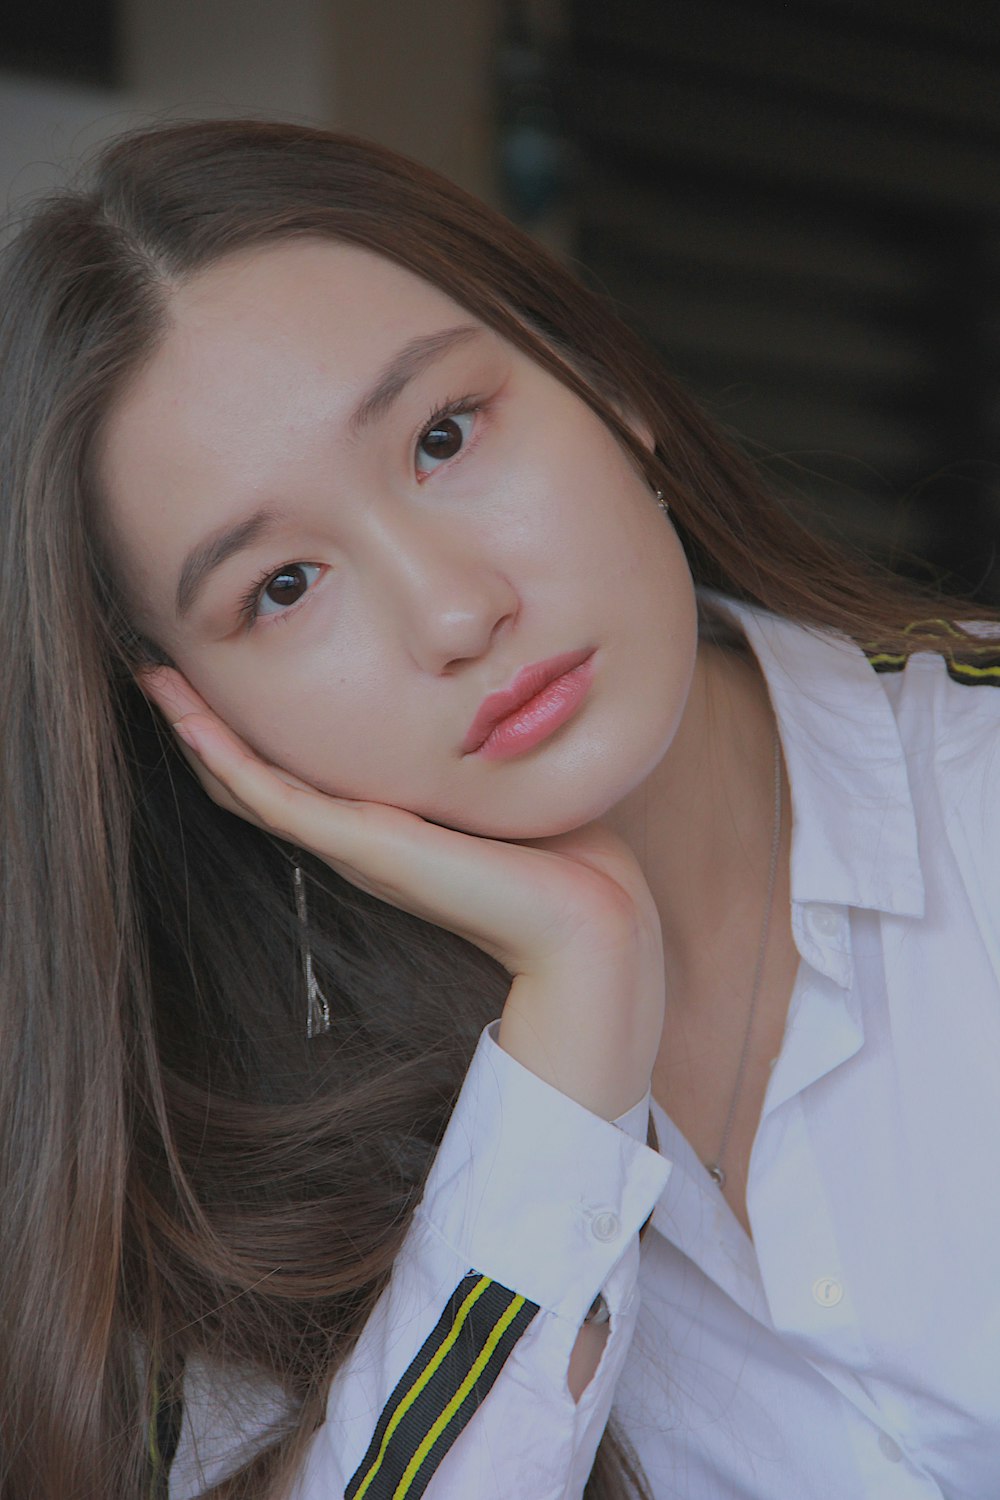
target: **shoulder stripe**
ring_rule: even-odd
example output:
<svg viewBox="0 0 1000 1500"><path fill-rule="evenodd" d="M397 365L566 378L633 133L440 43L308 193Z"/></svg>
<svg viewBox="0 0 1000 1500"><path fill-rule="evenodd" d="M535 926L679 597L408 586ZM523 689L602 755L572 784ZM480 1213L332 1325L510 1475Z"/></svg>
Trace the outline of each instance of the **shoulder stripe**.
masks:
<svg viewBox="0 0 1000 1500"><path fill-rule="evenodd" d="M937 650L944 662L949 677L957 683L975 686L985 685L1000 686L1000 628L994 637L979 637L959 628L953 620L933 619L907 625L903 631L904 636L919 631L938 636L936 644L928 642L913 648L917 650ZM879 673L901 672L906 668L910 653L905 650L888 650L876 643L862 646L872 668Z"/></svg>
<svg viewBox="0 0 1000 1500"><path fill-rule="evenodd" d="M1000 664L996 663L977 665L971 662L961 661L950 657L946 658L948 675L955 681L970 685L989 685L1000 686Z"/></svg>
<svg viewBox="0 0 1000 1500"><path fill-rule="evenodd" d="M908 659L905 654L865 649L870 664L876 672L881 673L899 672L904 670Z"/></svg>
<svg viewBox="0 0 1000 1500"><path fill-rule="evenodd" d="M538 1305L485 1277L470 1272L457 1287L435 1327L396 1386L379 1419L366 1454L345 1490L345 1500L418 1500L448 1450L490 1390L514 1346L538 1311Z"/></svg>

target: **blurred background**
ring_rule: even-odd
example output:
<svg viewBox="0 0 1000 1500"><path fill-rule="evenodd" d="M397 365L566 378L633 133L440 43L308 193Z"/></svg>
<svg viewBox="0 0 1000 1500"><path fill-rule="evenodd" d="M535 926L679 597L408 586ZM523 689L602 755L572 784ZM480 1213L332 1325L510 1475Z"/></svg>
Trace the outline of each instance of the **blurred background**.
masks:
<svg viewBox="0 0 1000 1500"><path fill-rule="evenodd" d="M325 124L376 138L436 167L511 214L606 292L709 408L807 508L812 524L846 538L902 570L939 578L985 601L1000 602L1000 12L997 0L433 0L46 0L0 10L0 186L9 224L102 139L138 122L205 114L257 114Z"/></svg>

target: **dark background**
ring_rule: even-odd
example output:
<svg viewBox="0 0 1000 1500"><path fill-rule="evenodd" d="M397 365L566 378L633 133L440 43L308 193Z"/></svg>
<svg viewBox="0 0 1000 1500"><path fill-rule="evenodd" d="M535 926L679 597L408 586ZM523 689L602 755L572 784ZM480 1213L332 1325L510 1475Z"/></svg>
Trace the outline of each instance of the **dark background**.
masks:
<svg viewBox="0 0 1000 1500"><path fill-rule="evenodd" d="M780 5L772 0L574 1L558 93L569 136L579 153L574 246L586 266L725 423L749 439L782 484L810 497L817 523L849 537L906 571L918 555L983 599L1000 600L997 542L1000 501L1000 7L991 0L823 0Z"/></svg>
<svg viewBox="0 0 1000 1500"><path fill-rule="evenodd" d="M121 69L119 8L115 0L33 0L27 4L7 0L0 8L0 67L47 77L113 86L119 82Z"/></svg>

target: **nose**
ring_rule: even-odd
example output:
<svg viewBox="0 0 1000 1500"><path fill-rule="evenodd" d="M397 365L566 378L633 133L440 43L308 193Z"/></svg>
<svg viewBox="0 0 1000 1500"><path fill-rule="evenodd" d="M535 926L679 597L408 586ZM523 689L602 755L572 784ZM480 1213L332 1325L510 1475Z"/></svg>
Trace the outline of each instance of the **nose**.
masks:
<svg viewBox="0 0 1000 1500"><path fill-rule="evenodd" d="M381 535L379 591L410 655L423 670L438 674L456 670L464 663L481 657L518 614L519 600L512 581L491 559L483 538L465 536L440 523L398 525Z"/></svg>

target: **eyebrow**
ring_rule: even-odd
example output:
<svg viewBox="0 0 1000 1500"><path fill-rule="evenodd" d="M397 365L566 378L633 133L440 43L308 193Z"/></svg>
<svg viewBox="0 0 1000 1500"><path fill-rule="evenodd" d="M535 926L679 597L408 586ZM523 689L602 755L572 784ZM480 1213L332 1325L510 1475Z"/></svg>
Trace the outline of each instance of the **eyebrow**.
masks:
<svg viewBox="0 0 1000 1500"><path fill-rule="evenodd" d="M454 347L480 335L481 329L474 325L460 325L414 338L392 357L354 408L348 420L348 433L355 441L364 429L384 416L412 380ZM252 545L276 527L278 518L272 510L266 508L208 537L189 552L181 568L175 598L175 610L178 618L187 614L209 575L238 552Z"/></svg>
<svg viewBox="0 0 1000 1500"><path fill-rule="evenodd" d="M180 617L189 611L197 594L209 574L238 552L249 546L274 529L277 523L275 512L261 508L250 517L213 534L197 545L188 553L181 570L176 591L175 604L176 614Z"/></svg>
<svg viewBox="0 0 1000 1500"><path fill-rule="evenodd" d="M359 436L365 427L382 418L409 383L427 367L459 344L478 336L481 330L474 325L461 325L413 339L394 355L378 376L369 391L361 398L348 421L348 433L354 440Z"/></svg>

